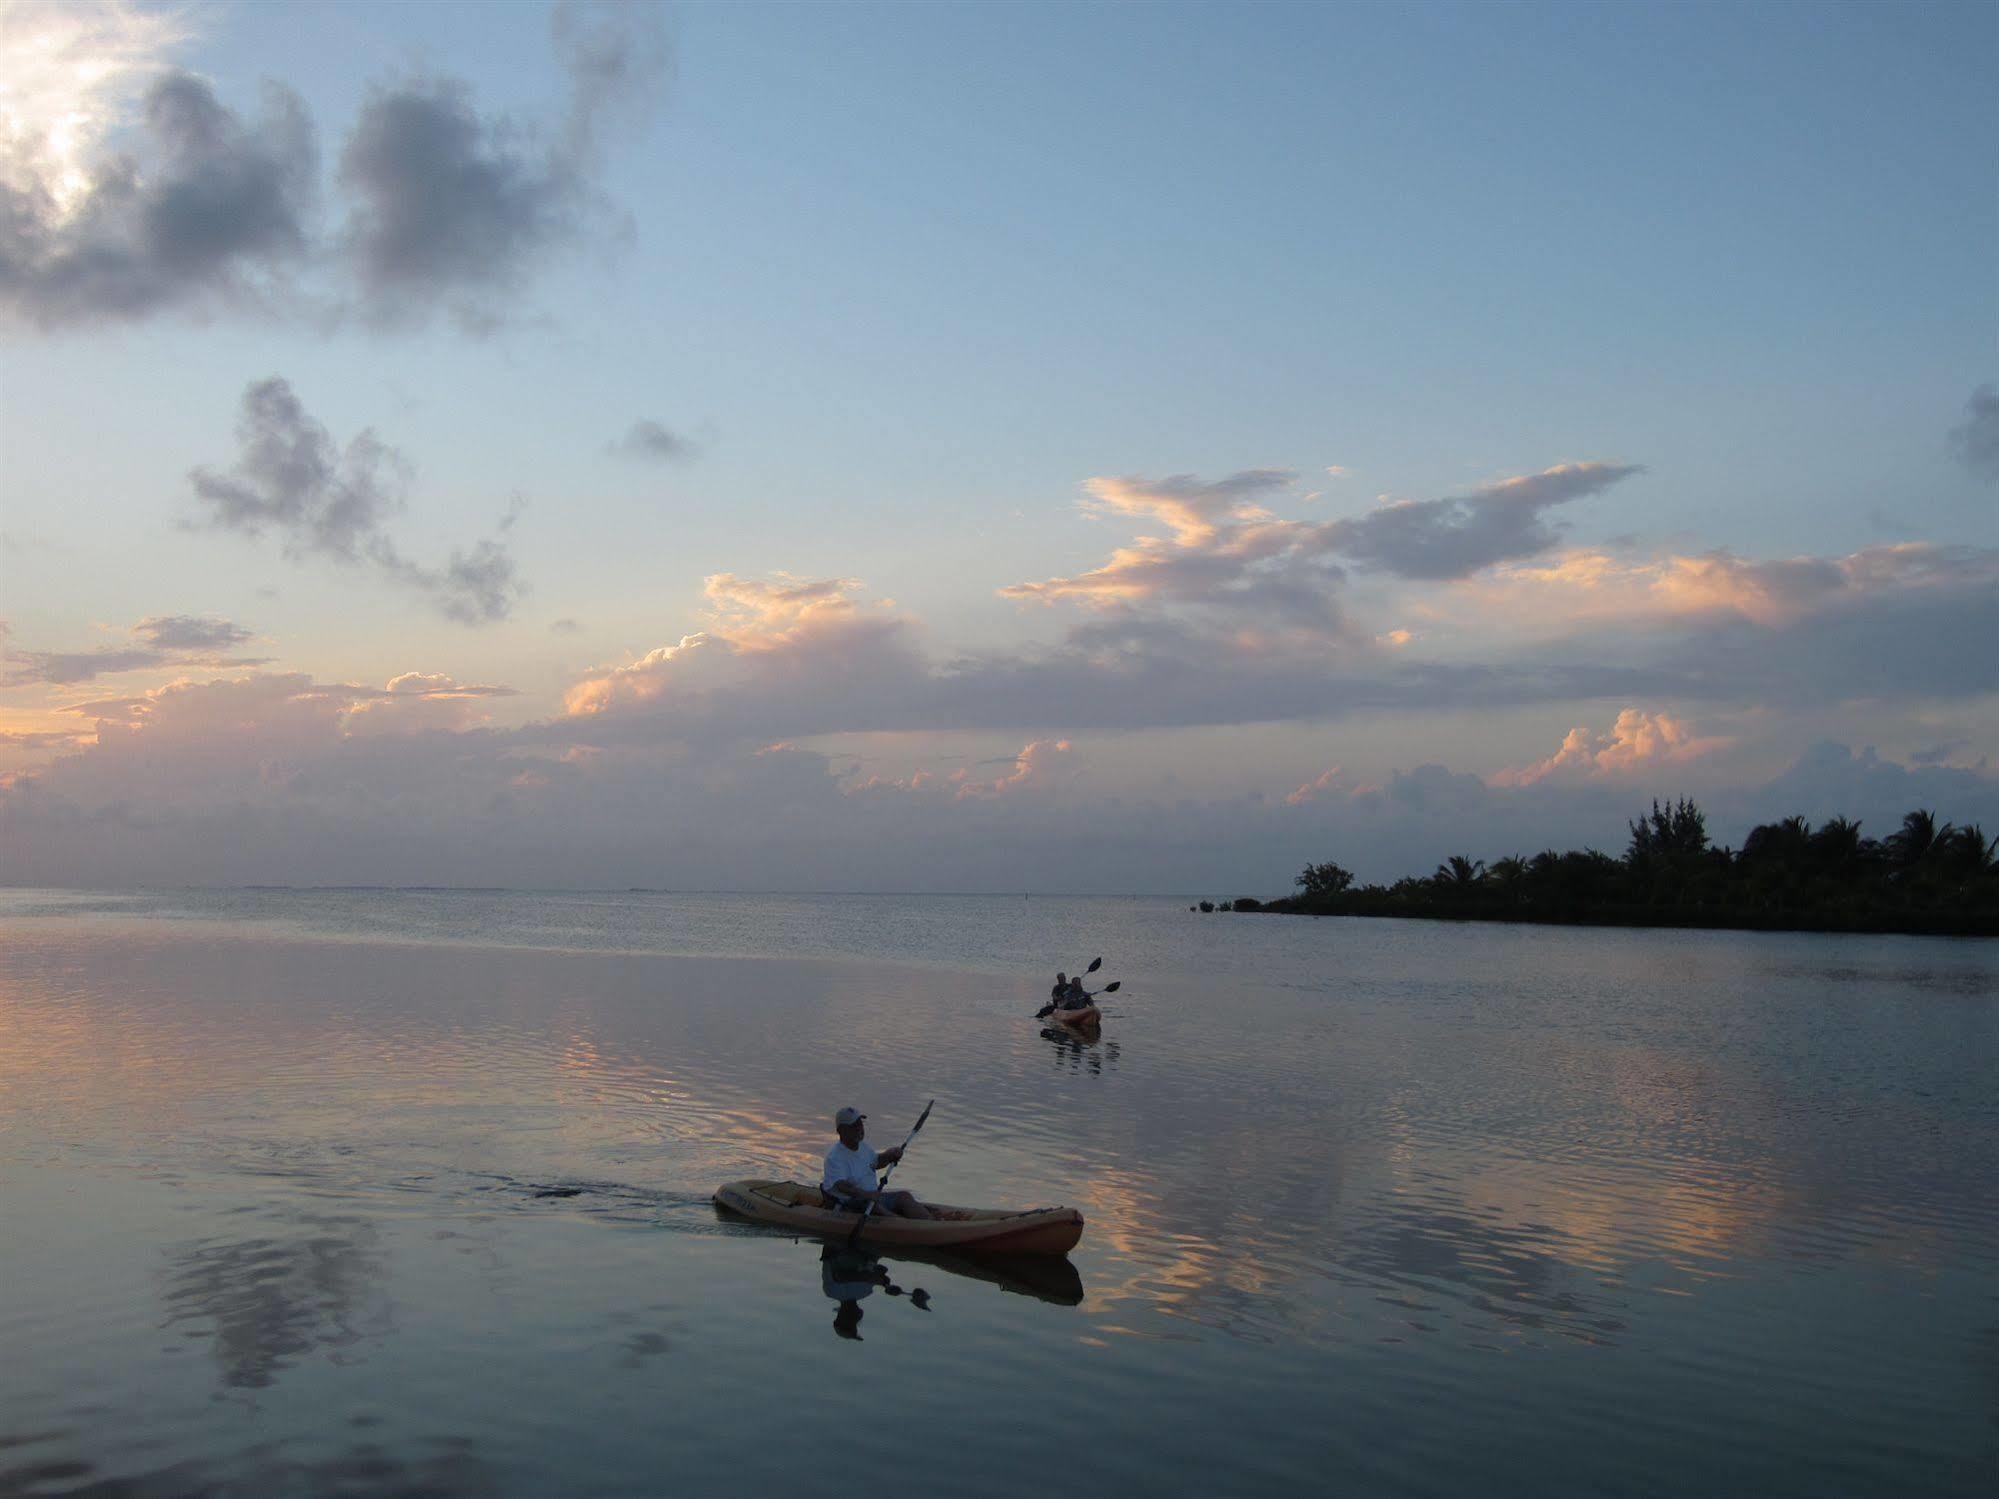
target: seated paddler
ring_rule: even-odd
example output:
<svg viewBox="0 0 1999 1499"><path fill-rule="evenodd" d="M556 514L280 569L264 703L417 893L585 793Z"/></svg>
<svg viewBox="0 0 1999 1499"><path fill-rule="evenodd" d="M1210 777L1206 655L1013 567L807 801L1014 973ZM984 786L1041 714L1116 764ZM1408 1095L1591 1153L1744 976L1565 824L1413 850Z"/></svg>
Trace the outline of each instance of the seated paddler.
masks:
<svg viewBox="0 0 1999 1499"><path fill-rule="evenodd" d="M879 1167L891 1165L902 1157L900 1147L878 1153L865 1142L865 1115L853 1107L842 1107L834 1117L839 1141L826 1152L820 1190L841 1207L861 1212L871 1199L875 1204L875 1214L930 1220L934 1214L909 1192L898 1190L882 1191L877 1173Z"/></svg>

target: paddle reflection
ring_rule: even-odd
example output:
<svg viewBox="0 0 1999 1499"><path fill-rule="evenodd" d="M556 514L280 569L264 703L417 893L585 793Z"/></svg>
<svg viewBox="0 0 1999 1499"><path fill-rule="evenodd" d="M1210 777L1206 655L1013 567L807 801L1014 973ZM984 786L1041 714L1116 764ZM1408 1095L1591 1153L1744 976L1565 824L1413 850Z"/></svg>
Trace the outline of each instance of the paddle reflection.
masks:
<svg viewBox="0 0 1999 1499"><path fill-rule="evenodd" d="M862 1303L880 1289L886 1299L900 1299L921 1312L931 1310L931 1292L918 1282L938 1274L994 1285L1005 1291L1061 1306L1076 1306L1084 1297L1080 1275L1067 1257L974 1257L905 1250L886 1253L875 1249L823 1243L819 1255L822 1291L836 1306L832 1329L841 1337L861 1341Z"/></svg>

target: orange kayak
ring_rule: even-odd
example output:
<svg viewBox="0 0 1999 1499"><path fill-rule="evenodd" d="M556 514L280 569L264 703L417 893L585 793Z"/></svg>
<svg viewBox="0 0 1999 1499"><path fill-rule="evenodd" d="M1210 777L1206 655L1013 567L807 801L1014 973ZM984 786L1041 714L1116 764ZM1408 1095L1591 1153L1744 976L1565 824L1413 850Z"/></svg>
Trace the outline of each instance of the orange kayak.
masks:
<svg viewBox="0 0 1999 1499"><path fill-rule="evenodd" d="M858 1240L863 1244L951 1250L962 1253L1010 1255L1062 1255L1079 1243L1085 1223L1079 1211L1065 1207L1019 1210L969 1208L929 1204L937 1219L925 1220L870 1214ZM757 1222L828 1238L846 1239L854 1231L856 1213L822 1206L823 1196L817 1186L785 1181L750 1179L727 1183L713 1195L717 1206Z"/></svg>
<svg viewBox="0 0 1999 1499"><path fill-rule="evenodd" d="M1044 1018L1048 1021L1075 1030L1092 1030L1101 1025L1101 1014L1096 1006L1090 1005L1080 1009L1055 1009Z"/></svg>

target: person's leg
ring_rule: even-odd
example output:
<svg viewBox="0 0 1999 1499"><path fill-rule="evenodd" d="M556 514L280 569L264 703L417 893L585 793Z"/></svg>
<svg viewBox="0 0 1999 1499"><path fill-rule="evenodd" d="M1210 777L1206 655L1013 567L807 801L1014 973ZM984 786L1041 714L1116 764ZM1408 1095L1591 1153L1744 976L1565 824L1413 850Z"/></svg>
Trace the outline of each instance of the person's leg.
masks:
<svg viewBox="0 0 1999 1499"><path fill-rule="evenodd" d="M930 1219L934 1216L928 1208L907 1191L894 1191L884 1195L881 1205L899 1216L915 1219Z"/></svg>

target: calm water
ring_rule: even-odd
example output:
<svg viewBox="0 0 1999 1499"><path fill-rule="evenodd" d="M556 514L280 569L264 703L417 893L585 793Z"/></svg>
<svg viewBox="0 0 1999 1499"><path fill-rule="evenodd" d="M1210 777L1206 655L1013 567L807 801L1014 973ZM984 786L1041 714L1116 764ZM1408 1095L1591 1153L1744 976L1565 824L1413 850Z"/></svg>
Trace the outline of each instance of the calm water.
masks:
<svg viewBox="0 0 1999 1499"><path fill-rule="evenodd" d="M1527 929L1196 915L1161 901L352 892L0 897L0 1494L658 1494L769 1486L832 1495L913 1473L921 1488L968 1492L1496 1494L1991 1494L1999 1458L1999 946L1921 939ZM1034 1273L929 1261L825 1262L818 1244L718 1220L707 1196L730 1177L810 1173L839 1103L864 1107L886 1146L932 1095L938 1106L896 1182L945 1202L1079 1205L1090 1224L1076 1254ZM1123 984L1096 1045L1046 1037L1030 1018L1052 970L1100 954Z"/></svg>

